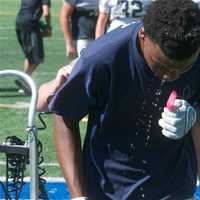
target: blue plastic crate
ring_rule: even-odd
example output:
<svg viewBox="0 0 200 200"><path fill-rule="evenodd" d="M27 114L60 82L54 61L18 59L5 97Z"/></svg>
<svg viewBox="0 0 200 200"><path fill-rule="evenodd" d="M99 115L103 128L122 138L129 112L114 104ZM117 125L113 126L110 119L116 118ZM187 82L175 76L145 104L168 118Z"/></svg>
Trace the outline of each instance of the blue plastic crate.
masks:
<svg viewBox="0 0 200 200"><path fill-rule="evenodd" d="M46 193L47 191L49 200L68 200L70 199L68 189L66 187L65 182L47 182L45 185ZM27 182L25 182L19 199L23 200L27 200L30 199L29 186L31 185ZM2 187L0 185L0 199L5 199L5 195L4 195ZM14 200L15 198L15 194L11 194L11 196Z"/></svg>

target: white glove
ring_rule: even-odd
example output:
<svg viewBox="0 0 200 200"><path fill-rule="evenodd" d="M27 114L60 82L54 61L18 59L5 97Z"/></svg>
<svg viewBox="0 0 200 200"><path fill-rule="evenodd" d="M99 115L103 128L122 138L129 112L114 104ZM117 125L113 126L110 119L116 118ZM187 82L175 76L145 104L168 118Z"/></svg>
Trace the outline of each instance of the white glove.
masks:
<svg viewBox="0 0 200 200"><path fill-rule="evenodd" d="M187 101L179 99L176 99L174 103L174 107L173 111L169 111L165 106L164 111L162 114L162 118L158 121L159 125L163 128L162 130L162 134L167 137L171 139L176 140L182 138L185 134L189 133L188 132L194 124L196 120L197 115L195 110Z"/></svg>
<svg viewBox="0 0 200 200"><path fill-rule="evenodd" d="M88 198L86 197L77 197L75 198L70 199L72 200L88 200Z"/></svg>

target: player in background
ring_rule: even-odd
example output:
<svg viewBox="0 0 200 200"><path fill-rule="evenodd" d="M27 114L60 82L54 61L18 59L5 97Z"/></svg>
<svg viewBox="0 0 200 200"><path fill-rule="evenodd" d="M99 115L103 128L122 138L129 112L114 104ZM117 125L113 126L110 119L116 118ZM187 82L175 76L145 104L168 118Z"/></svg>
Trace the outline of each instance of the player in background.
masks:
<svg viewBox="0 0 200 200"><path fill-rule="evenodd" d="M125 25L137 20L141 19L145 12L148 6L152 0L99 0L99 14L96 27L96 39L107 31L108 32L120 26L121 25Z"/></svg>
<svg viewBox="0 0 200 200"><path fill-rule="evenodd" d="M67 57L72 59L80 55L80 51L84 48L92 41L95 39L95 30L98 12L98 0L63 0L63 4L60 13L60 22L61 28L63 33L66 46L66 55Z"/></svg>
<svg viewBox="0 0 200 200"><path fill-rule="evenodd" d="M39 64L43 62L44 56L43 37L50 37L52 33L51 20L50 5L50 0L21 0L20 8L16 18L16 28L17 38L25 57L24 64L24 72L31 76L34 71L35 71ZM16 83L20 88L19 92L30 94L30 90L27 86L22 80L16 80L15 84ZM43 15L43 19L41 22L40 20Z"/></svg>

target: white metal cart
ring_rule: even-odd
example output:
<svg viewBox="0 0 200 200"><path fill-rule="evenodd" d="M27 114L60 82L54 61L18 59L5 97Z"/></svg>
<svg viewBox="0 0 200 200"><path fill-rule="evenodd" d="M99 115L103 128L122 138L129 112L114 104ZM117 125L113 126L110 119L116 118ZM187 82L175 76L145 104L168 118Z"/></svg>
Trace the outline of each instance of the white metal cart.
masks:
<svg viewBox="0 0 200 200"><path fill-rule="evenodd" d="M12 151L12 148L14 151L22 149L21 150L21 151L28 149L30 162L30 199L33 200L37 200L38 198L39 183L38 174L38 158L37 139L38 135L36 126L35 125L35 119L37 100L37 91L36 86L34 82L31 77L24 73L16 70L0 70L0 77L6 77L13 76L18 78L21 79L28 84L31 89L31 94L32 92L31 98L30 105L28 113L27 131L28 137L25 147L14 146L14 145L10 146L6 144L5 145L1 145L1 148L7 151Z"/></svg>

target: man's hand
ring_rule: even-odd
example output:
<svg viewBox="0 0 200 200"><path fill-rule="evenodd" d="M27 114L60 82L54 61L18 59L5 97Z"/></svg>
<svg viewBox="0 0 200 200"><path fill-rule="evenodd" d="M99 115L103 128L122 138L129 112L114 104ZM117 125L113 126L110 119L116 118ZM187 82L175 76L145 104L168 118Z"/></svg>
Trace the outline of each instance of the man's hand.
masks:
<svg viewBox="0 0 200 200"><path fill-rule="evenodd" d="M51 25L44 24L46 23L42 21L40 21L39 24L40 30L43 37L51 37L52 35L52 29Z"/></svg>
<svg viewBox="0 0 200 200"><path fill-rule="evenodd" d="M73 59L77 57L78 56L76 48L72 45L68 44L66 44L66 55L68 58Z"/></svg>
<svg viewBox="0 0 200 200"><path fill-rule="evenodd" d="M43 111L48 110L48 104L52 98L54 94L62 85L67 79L70 74L72 69L74 65L74 63L69 64L71 65L62 66L64 67L60 68L55 79L49 82L45 83L44 83L39 87L38 91L38 95L37 110L39 111Z"/></svg>
<svg viewBox="0 0 200 200"><path fill-rule="evenodd" d="M43 33L43 37L51 37L52 35L52 30L51 26L46 26L45 31Z"/></svg>
<svg viewBox="0 0 200 200"><path fill-rule="evenodd" d="M73 68L73 65L67 65L65 66L64 66L59 69L55 79L54 80L54 85L55 83L56 88L59 88L67 79L71 72Z"/></svg>
<svg viewBox="0 0 200 200"><path fill-rule="evenodd" d="M189 133L188 132L194 124L196 120L196 112L195 110L187 101L179 99L176 99L174 103L174 107L173 111L169 111L168 108L164 107L164 111L162 114L162 118L158 121L159 125L163 128L162 130L162 134L167 137L171 139L176 140L182 138L185 134Z"/></svg>

